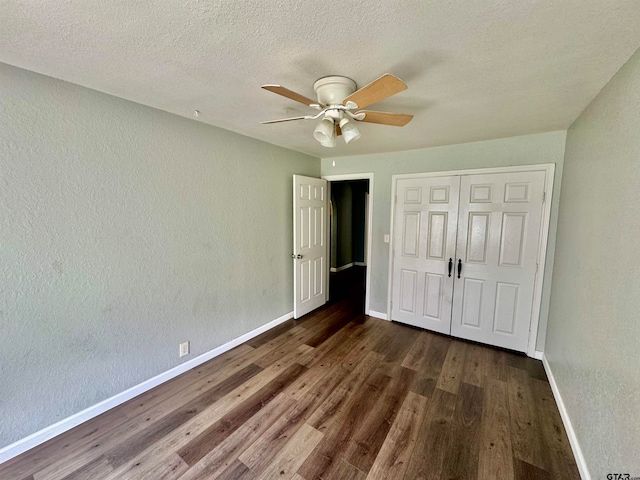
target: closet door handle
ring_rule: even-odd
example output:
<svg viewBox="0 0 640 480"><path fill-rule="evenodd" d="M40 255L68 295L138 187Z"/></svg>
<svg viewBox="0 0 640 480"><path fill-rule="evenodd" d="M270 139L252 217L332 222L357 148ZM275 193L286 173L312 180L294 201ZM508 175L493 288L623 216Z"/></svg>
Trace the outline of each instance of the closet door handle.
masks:
<svg viewBox="0 0 640 480"><path fill-rule="evenodd" d="M448 268L448 277L451 277L452 270L453 266L453 262L452 258L449 259Z"/></svg>
<svg viewBox="0 0 640 480"><path fill-rule="evenodd" d="M459 280L461 272L462 268L462 264L461 259L459 259L458 264L458 272L457 277Z"/></svg>

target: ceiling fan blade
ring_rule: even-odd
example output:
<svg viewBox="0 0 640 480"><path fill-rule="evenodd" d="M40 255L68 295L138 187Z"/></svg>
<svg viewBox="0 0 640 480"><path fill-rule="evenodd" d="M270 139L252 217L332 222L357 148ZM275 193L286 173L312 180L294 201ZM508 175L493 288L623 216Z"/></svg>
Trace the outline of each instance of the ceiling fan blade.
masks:
<svg viewBox="0 0 640 480"><path fill-rule="evenodd" d="M382 100L402 91L407 89L406 84L396 77L390 74L386 74L358 90L344 99L343 105L346 105L349 101L357 104L358 108L363 108Z"/></svg>
<svg viewBox="0 0 640 480"><path fill-rule="evenodd" d="M298 120L303 120L309 118L308 116L300 116L296 117L293 117L268 121L263 121L259 123L263 124L268 124L284 122Z"/></svg>
<svg viewBox="0 0 640 480"><path fill-rule="evenodd" d="M367 111L366 110L357 112L357 114L364 113L365 117L360 121L365 122L388 125L395 126L404 126L412 120L413 116L414 115L392 113L373 111Z"/></svg>
<svg viewBox="0 0 640 480"><path fill-rule="evenodd" d="M304 96L299 94L279 85L263 85L262 88L290 99L304 104L309 106L318 105L319 104L316 100L312 100ZM322 108L325 105L320 105Z"/></svg>
<svg viewBox="0 0 640 480"><path fill-rule="evenodd" d="M342 134L341 128L337 123L336 125L336 136L341 136Z"/></svg>

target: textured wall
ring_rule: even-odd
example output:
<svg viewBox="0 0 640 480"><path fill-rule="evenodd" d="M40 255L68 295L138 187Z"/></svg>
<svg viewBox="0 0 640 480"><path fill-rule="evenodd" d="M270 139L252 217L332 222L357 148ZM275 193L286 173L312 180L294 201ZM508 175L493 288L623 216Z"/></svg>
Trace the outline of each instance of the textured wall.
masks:
<svg viewBox="0 0 640 480"><path fill-rule="evenodd" d="M332 183L331 190L335 200L336 228L336 254L335 267L340 267L353 262L353 243L352 226L353 204L352 185L346 181L339 183Z"/></svg>
<svg viewBox="0 0 640 480"><path fill-rule="evenodd" d="M556 248L556 259L549 317L546 353L593 479L606 478L607 473L624 472L640 477L640 253L638 246L640 235L640 65L640 49L601 92L575 122L568 132Z"/></svg>
<svg viewBox="0 0 640 480"><path fill-rule="evenodd" d="M352 220L353 242L353 262L366 262L365 251L365 232L366 196L368 189L368 180L364 181L358 181L352 182L353 196L353 209Z"/></svg>
<svg viewBox="0 0 640 480"><path fill-rule="evenodd" d="M0 64L0 327L0 446L6 445L228 341L292 310L292 173L319 176L320 160L180 117L26 71ZM192 355L178 359L178 343L190 339Z"/></svg>
<svg viewBox="0 0 640 480"><path fill-rule="evenodd" d="M370 172L374 173L372 248L371 309L380 312L387 312L387 303L389 244L383 243L383 235L390 232L391 178L393 174L456 170L530 164L555 163L556 168L547 259L545 267L545 284L543 288L538 341L537 349L543 350L554 254L554 242L557 219L558 199L560 188L566 131L554 132L501 139L400 152L335 158L322 160L322 175Z"/></svg>
<svg viewBox="0 0 640 480"><path fill-rule="evenodd" d="M331 193L334 209L332 219L331 267L336 268L355 262L362 262L366 261L364 253L365 249L364 243L365 239L365 196L368 189L368 181L333 181L331 185Z"/></svg>

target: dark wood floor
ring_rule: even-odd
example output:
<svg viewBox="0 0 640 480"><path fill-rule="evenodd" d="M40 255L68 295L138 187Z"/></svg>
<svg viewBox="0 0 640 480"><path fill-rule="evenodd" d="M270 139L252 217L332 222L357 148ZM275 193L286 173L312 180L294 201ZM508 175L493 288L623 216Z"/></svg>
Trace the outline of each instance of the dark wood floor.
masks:
<svg viewBox="0 0 640 480"><path fill-rule="evenodd" d="M413 479L548 480L580 479L569 444L541 362L523 356L364 316L359 288L345 275L334 282L333 302L300 320L288 322L32 450L0 466L1 480L90 479L280 479L315 480Z"/></svg>

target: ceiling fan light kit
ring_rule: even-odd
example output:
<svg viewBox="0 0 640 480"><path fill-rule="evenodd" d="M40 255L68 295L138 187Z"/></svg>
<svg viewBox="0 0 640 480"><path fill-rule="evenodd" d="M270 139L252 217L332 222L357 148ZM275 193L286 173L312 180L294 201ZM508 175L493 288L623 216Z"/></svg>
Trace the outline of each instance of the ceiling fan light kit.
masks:
<svg viewBox="0 0 640 480"><path fill-rule="evenodd" d="M323 117L314 131L314 138L324 147L335 147L337 136L342 136L346 144L358 139L362 136L354 123L361 121L386 125L399 126L404 126L414 117L411 115L372 111L358 110L389 97L408 88L401 80L390 74L385 74L373 82L359 89L352 79L342 76L328 76L318 79L313 86L317 96L317 102L279 85L263 85L262 88L304 104L321 111L317 114L260 122L264 124L278 123L296 120L313 120Z"/></svg>

